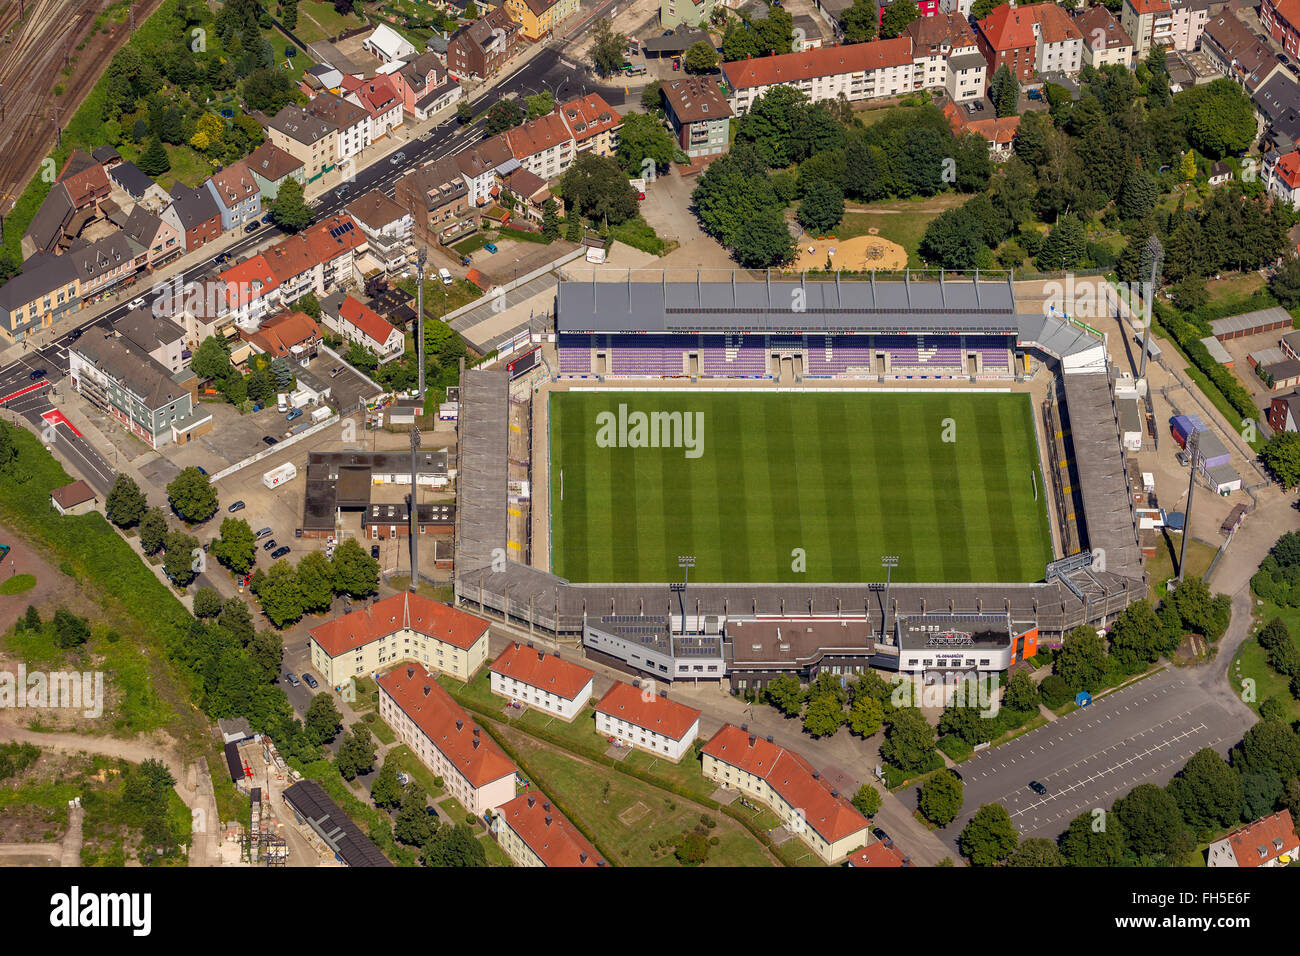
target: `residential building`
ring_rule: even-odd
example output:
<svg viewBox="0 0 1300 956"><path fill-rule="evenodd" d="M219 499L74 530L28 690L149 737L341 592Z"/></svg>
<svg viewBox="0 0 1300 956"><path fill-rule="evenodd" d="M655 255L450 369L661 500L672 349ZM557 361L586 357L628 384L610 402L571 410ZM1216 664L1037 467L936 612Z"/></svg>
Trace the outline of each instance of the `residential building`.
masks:
<svg viewBox="0 0 1300 956"><path fill-rule="evenodd" d="M1121 16L1122 26L1134 42L1136 56L1143 59L1153 46L1173 46L1173 14L1170 0L1124 0Z"/></svg>
<svg viewBox="0 0 1300 956"><path fill-rule="evenodd" d="M502 178L521 165L512 151L509 143L503 134L482 141L469 149L456 155L457 167L466 185L468 201L475 207L481 207L491 202L495 195L494 190Z"/></svg>
<svg viewBox="0 0 1300 956"><path fill-rule="evenodd" d="M55 182L29 224L21 240L20 247L24 260L40 253L58 254L65 251L87 222L95 216L93 212L79 215L63 183Z"/></svg>
<svg viewBox="0 0 1300 956"><path fill-rule="evenodd" d="M524 38L532 42L537 42L550 36L557 25L578 11L578 0L504 0L504 6L514 21L520 24L520 32Z"/></svg>
<svg viewBox="0 0 1300 956"><path fill-rule="evenodd" d="M264 255L258 253L222 271L218 277L224 292L225 304L230 321L249 331L260 326L261 321L279 307L282 300L278 293L280 283Z"/></svg>
<svg viewBox="0 0 1300 956"><path fill-rule="evenodd" d="M337 128L330 122L299 106L287 105L278 112L275 117L262 119L268 138L274 145L290 154L302 162L304 166L304 184L315 181L337 165Z"/></svg>
<svg viewBox="0 0 1300 956"><path fill-rule="evenodd" d="M666 115L674 137L682 150L691 158L725 153L729 147L731 108L716 79L704 76L687 76L661 82L660 89Z"/></svg>
<svg viewBox="0 0 1300 956"><path fill-rule="evenodd" d="M598 156L611 157L616 154L623 117L616 111L598 94L593 93L563 104L558 110L560 117L568 128L578 154L590 152Z"/></svg>
<svg viewBox="0 0 1300 956"><path fill-rule="evenodd" d="M678 762L688 751L698 735L700 711L668 699L666 690L656 691L654 683L637 681L635 685L619 681L615 683L596 705L596 729L600 734L613 737L620 743Z"/></svg>
<svg viewBox="0 0 1300 956"><path fill-rule="evenodd" d="M398 662L414 661L468 681L487 657L489 624L482 619L419 595L403 592L315 627L309 633L310 662L330 686L340 686L357 676L374 672Z"/></svg>
<svg viewBox="0 0 1300 956"><path fill-rule="evenodd" d="M580 714L592 695L595 674L591 670L560 658L557 652L549 654L531 644L524 646L515 640L490 665L490 686L493 693L528 707L544 711L570 722Z"/></svg>
<svg viewBox="0 0 1300 956"><path fill-rule="evenodd" d="M1005 5L997 7L985 18L977 23L977 41L986 61L989 80L1000 66L1006 65L1020 82L1033 81L1038 74L1056 72L1072 75L1080 71L1083 60L1083 37L1079 30L1061 8L1054 3L1040 3L1017 7Z"/></svg>
<svg viewBox="0 0 1300 956"><path fill-rule="evenodd" d="M57 510L62 516L86 514L98 510L98 498L96 494L85 481L79 479L70 483L53 489L50 493L51 506Z"/></svg>
<svg viewBox="0 0 1300 956"><path fill-rule="evenodd" d="M705 776L725 789L736 789L773 810L788 830L800 838L827 864L837 864L869 841L869 822L800 755L774 744L771 737L763 739L743 728L727 723L705 745L702 752L702 768Z"/></svg>
<svg viewBox="0 0 1300 956"><path fill-rule="evenodd" d="M718 8L739 5L725 0L660 0L659 13L659 25L666 29L682 26L694 26L702 22L708 22ZM851 4L844 2L845 7ZM838 23L837 19L831 21Z"/></svg>
<svg viewBox="0 0 1300 956"><path fill-rule="evenodd" d="M1226 162L1220 160L1214 162L1211 167L1211 171L1208 180L1211 186L1215 186L1224 185L1233 179L1233 172L1231 168Z"/></svg>
<svg viewBox="0 0 1300 956"><path fill-rule="evenodd" d="M1300 86L1289 72L1280 71L1275 73L1253 93L1251 98L1256 112L1259 137L1264 140L1270 150L1288 152L1300 143Z"/></svg>
<svg viewBox="0 0 1300 956"><path fill-rule="evenodd" d="M1269 46L1252 32L1227 8L1216 17L1212 18L1206 27L1202 38L1201 51L1215 69L1245 87L1248 93L1254 94L1275 74L1285 70Z"/></svg>
<svg viewBox="0 0 1300 956"><path fill-rule="evenodd" d="M182 444L211 430L211 414L193 409L197 394L197 381L193 373L187 370L173 374L127 341L113 336L101 328L91 327L68 350L70 379L73 389L131 433L155 449L172 442Z"/></svg>
<svg viewBox="0 0 1300 956"><path fill-rule="evenodd" d="M312 100L308 107L309 112L329 124L335 131L334 159L336 164L346 173L350 172L353 158L373 142L371 117L365 108L350 97L346 99L333 93L324 93Z"/></svg>
<svg viewBox="0 0 1300 956"><path fill-rule="evenodd" d="M454 156L447 156L430 164L411 171L396 182L394 190L395 200L412 215L413 233L416 243L422 245L434 245L452 237L472 232L478 227L472 220L468 228L462 228L460 224L463 217L473 213L473 206L469 203L467 185Z"/></svg>
<svg viewBox="0 0 1300 956"><path fill-rule="evenodd" d="M377 355L381 365L401 357L404 350L404 338L402 333L379 315L351 295L345 295L337 307L332 310L322 307L321 323L345 340L368 349Z"/></svg>
<svg viewBox="0 0 1300 956"><path fill-rule="evenodd" d="M123 162L121 155L114 147L107 145L102 145L91 150L91 155L94 160L102 165L105 171L111 174L112 169Z"/></svg>
<svg viewBox="0 0 1300 956"><path fill-rule="evenodd" d="M545 181L530 171L521 167L506 175L502 183L503 190L517 201L514 211L515 218L523 217L534 222L540 223L544 216L545 203L553 197Z"/></svg>
<svg viewBox="0 0 1300 956"><path fill-rule="evenodd" d="M323 63L306 69L298 83L299 89L310 99L315 97L325 92L337 93L341 86L344 74L340 70Z"/></svg>
<svg viewBox="0 0 1300 956"><path fill-rule="evenodd" d="M945 91L953 102L960 103L983 97L985 88L985 64L974 35L965 17L955 13L940 13L934 16L918 18L908 25L903 33L912 40L912 55L918 81L927 89Z"/></svg>
<svg viewBox="0 0 1300 956"><path fill-rule="evenodd" d="M352 201L345 210L356 222L368 240L369 251L386 271L392 273L404 267L408 260L408 250L411 245L414 218L406 208L376 189L365 194Z"/></svg>
<svg viewBox="0 0 1300 956"><path fill-rule="evenodd" d="M1171 45L1175 51L1189 52L1197 49L1204 31L1211 17L1227 7L1226 0L1171 0L1172 27Z"/></svg>
<svg viewBox="0 0 1300 956"><path fill-rule="evenodd" d="M316 354L323 339L319 326L310 316L298 311L284 311L264 319L255 332L241 332L241 336L252 345L254 351L269 355L273 358L284 358L305 367Z"/></svg>
<svg viewBox="0 0 1300 956"><path fill-rule="evenodd" d="M572 867L605 865L596 850L566 817L538 792L525 792L496 809L497 842L516 865L524 867Z"/></svg>
<svg viewBox="0 0 1300 956"><path fill-rule="evenodd" d="M949 122L954 134L958 136L968 134L976 135L985 141L991 158L996 162L1001 162L1010 158L1014 151L1014 141L1020 125L1020 116L1015 116L972 119L970 114L955 104L949 103L944 106L943 111Z"/></svg>
<svg viewBox="0 0 1300 956"><path fill-rule="evenodd" d="M1268 414L1268 421L1270 426L1275 433L1286 431L1300 431L1300 392L1293 391L1288 394L1271 398Z"/></svg>
<svg viewBox="0 0 1300 956"><path fill-rule="evenodd" d="M275 199L281 186L289 179L293 179L301 185L305 184L304 164L301 160L267 140L262 143L245 161L256 182L265 203Z"/></svg>
<svg viewBox="0 0 1300 956"><path fill-rule="evenodd" d="M24 341L30 332L50 327L81 307L80 284L77 269L71 260L63 256L41 256L26 260L22 270L0 286L0 334L9 343Z"/></svg>
<svg viewBox="0 0 1300 956"><path fill-rule="evenodd" d="M846 861L846 867L872 867L883 868L906 867L912 865L911 861L892 845L892 840L888 843L878 840L864 848L850 854Z"/></svg>
<svg viewBox="0 0 1300 956"><path fill-rule="evenodd" d="M117 335L154 360L173 376L179 374L184 367L185 330L171 320L155 315L150 307L142 307L129 312L114 323L113 328Z"/></svg>
<svg viewBox="0 0 1300 956"><path fill-rule="evenodd" d="M461 87L447 76L437 55L427 51L389 76L403 99L403 111L421 121L459 100L463 94Z"/></svg>
<svg viewBox="0 0 1300 956"><path fill-rule="evenodd" d="M396 85L390 76L381 74L370 79L362 80L350 77L345 79L344 87L347 99L363 108L368 114L370 142L375 142L387 135L391 131L402 125L403 117L403 99Z"/></svg>
<svg viewBox="0 0 1300 956"><path fill-rule="evenodd" d="M394 669L378 678L380 715L398 736L435 775L442 777L448 792L470 812L478 816L509 803L515 797L517 768L489 735L485 734L424 666L412 663Z"/></svg>
<svg viewBox="0 0 1300 956"><path fill-rule="evenodd" d="M262 213L261 194L259 187L246 163L240 160L212 175L204 183L216 201L220 212L222 229L226 231L240 229L248 223L259 219Z"/></svg>
<svg viewBox="0 0 1300 956"><path fill-rule="evenodd" d="M1263 0L1258 8L1260 23L1268 34L1293 58L1300 59L1300 3L1295 0Z"/></svg>
<svg viewBox="0 0 1300 956"><path fill-rule="evenodd" d="M473 23L458 30L448 41L447 65L454 78L468 78L482 80L494 75L518 50L522 37L518 24L512 19L504 6L498 6Z"/></svg>
<svg viewBox="0 0 1300 956"><path fill-rule="evenodd" d="M911 38L905 35L898 38L722 63L722 70L727 83L731 88L730 107L738 114L746 112L754 100L776 85L791 86L803 92L813 101L834 100L842 94L850 101L905 94L919 90L913 63Z"/></svg>
<svg viewBox="0 0 1300 956"><path fill-rule="evenodd" d="M159 212L170 202L170 196L163 188L139 169L133 162L119 162L109 172L110 179L136 203L145 205L150 211Z"/></svg>
<svg viewBox="0 0 1300 956"><path fill-rule="evenodd" d="M362 43L362 48L371 53L386 64L413 59L416 54L416 49L411 43L389 26L381 23Z"/></svg>
<svg viewBox="0 0 1300 956"><path fill-rule="evenodd" d="M56 181L62 183L67 191L75 209L79 211L91 207L97 207L99 203L108 198L111 188L103 166L84 150L78 148L72 150L59 173Z"/></svg>
<svg viewBox="0 0 1300 956"><path fill-rule="evenodd" d="M220 208L210 191L204 185L193 190L177 182L172 190L170 203L160 217L172 226L182 238L185 251L192 251L213 240L219 238L222 232Z"/></svg>
<svg viewBox="0 0 1300 956"><path fill-rule="evenodd" d="M147 268L151 271L181 256L184 251L183 242L179 232L173 225L151 211L142 204L136 204L122 227L122 233L135 243L147 251Z"/></svg>
<svg viewBox="0 0 1300 956"><path fill-rule="evenodd" d="M231 310L227 283L221 278L207 278L189 284L174 295L168 315L184 329L186 347L192 351L207 337L216 336L227 340L238 339L238 330L235 325L236 313Z"/></svg>
<svg viewBox="0 0 1300 956"><path fill-rule="evenodd" d="M1097 69L1107 65L1132 66L1134 54L1134 42L1122 25L1106 7L1099 3L1095 3L1074 15L1074 23L1083 37L1082 56L1085 64Z"/></svg>
<svg viewBox="0 0 1300 956"><path fill-rule="evenodd" d="M1300 150L1294 149L1284 155L1270 154L1264 158L1263 171L1263 181L1269 194L1294 208L1300 208Z"/></svg>
<svg viewBox="0 0 1300 956"><path fill-rule="evenodd" d="M1300 845L1289 809L1285 809L1233 831L1221 839L1211 844L1208 850L1206 863L1208 867L1275 867L1289 864L1300 858Z"/></svg>
<svg viewBox="0 0 1300 956"><path fill-rule="evenodd" d="M275 291L278 301L287 306L309 292L322 296L356 278L355 258L366 246L365 234L349 215L334 215L296 235L286 238L261 254L279 286Z"/></svg>
<svg viewBox="0 0 1300 956"><path fill-rule="evenodd" d="M574 141L568 127L558 114L552 113L507 130L503 135L514 157L524 167L543 179L550 180L562 175L572 164L576 156Z"/></svg>
<svg viewBox="0 0 1300 956"><path fill-rule="evenodd" d="M128 280L134 281L135 271L147 267L147 253L139 245L133 248L129 239L120 231L91 243L79 240L66 254L77 269L81 302L83 306L99 299Z"/></svg>

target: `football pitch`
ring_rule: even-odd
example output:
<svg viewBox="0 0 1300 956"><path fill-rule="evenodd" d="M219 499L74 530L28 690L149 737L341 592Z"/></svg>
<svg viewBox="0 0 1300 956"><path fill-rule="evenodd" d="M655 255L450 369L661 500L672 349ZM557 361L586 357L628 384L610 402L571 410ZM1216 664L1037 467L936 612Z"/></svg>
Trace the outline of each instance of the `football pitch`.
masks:
<svg viewBox="0 0 1300 956"><path fill-rule="evenodd" d="M1029 396L1023 394L818 392L814 393L667 391L663 392L600 391L552 393L550 400L552 546L554 573L575 582L680 582L679 555L694 555L692 582L883 582L882 555L899 556L892 580L908 582L1027 582L1040 580L1053 553Z"/></svg>

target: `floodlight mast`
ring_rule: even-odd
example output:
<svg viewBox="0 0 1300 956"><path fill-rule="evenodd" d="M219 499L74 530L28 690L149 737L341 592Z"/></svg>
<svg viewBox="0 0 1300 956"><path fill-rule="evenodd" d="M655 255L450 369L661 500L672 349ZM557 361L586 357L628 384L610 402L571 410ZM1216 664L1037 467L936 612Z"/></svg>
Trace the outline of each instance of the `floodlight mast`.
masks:
<svg viewBox="0 0 1300 956"><path fill-rule="evenodd" d="M690 568L695 566L696 558L694 555L679 555L678 560L678 566L684 571L684 580L680 590L681 595L680 604L682 619L682 632L683 636L687 633L686 628L686 594L689 582L689 572Z"/></svg>
<svg viewBox="0 0 1300 956"><path fill-rule="evenodd" d="M887 641L887 619L889 604L889 593L892 580L892 569L898 566L898 555L889 555L881 557L881 565L887 572L887 579L885 589L885 599L882 608L882 623L881 634L882 642Z"/></svg>

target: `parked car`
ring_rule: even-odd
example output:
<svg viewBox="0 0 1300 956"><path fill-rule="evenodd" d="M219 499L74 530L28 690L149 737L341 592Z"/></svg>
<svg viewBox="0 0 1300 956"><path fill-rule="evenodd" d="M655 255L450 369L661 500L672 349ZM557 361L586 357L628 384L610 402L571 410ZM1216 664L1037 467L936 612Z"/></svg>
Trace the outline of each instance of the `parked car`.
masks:
<svg viewBox="0 0 1300 956"><path fill-rule="evenodd" d="M462 266L469 266L473 260L468 256L461 256L461 262Z"/></svg>
<svg viewBox="0 0 1300 956"><path fill-rule="evenodd" d="M300 408L294 408L287 413L286 418L287 421L293 421L302 416L304 411Z"/></svg>
<svg viewBox="0 0 1300 956"><path fill-rule="evenodd" d="M318 687L318 681L311 675L304 672L302 679L310 688L314 689Z"/></svg>
<svg viewBox="0 0 1300 956"><path fill-rule="evenodd" d="M380 554L380 548L377 544L371 546L370 553L372 558L378 559Z"/></svg>
<svg viewBox="0 0 1300 956"><path fill-rule="evenodd" d="M272 550L277 547L277 543L274 538L271 538L262 545L263 550Z"/></svg>
<svg viewBox="0 0 1300 956"><path fill-rule="evenodd" d="M195 466L199 473L206 477L208 473L204 467L200 466Z"/></svg>
<svg viewBox="0 0 1300 956"><path fill-rule="evenodd" d="M269 435L263 437L263 442L269 446L272 446L278 443L278 439Z"/></svg>
<svg viewBox="0 0 1300 956"><path fill-rule="evenodd" d="M1035 780L1029 782L1029 788L1038 795L1046 795L1048 789L1040 782Z"/></svg>
<svg viewBox="0 0 1300 956"><path fill-rule="evenodd" d="M400 151L390 156L389 161L391 165L397 165L405 160L405 153Z"/></svg>
<svg viewBox="0 0 1300 956"><path fill-rule="evenodd" d="M222 253L215 258L214 263L218 265L222 265L229 262L232 259L231 254L227 253Z"/></svg>
<svg viewBox="0 0 1300 956"><path fill-rule="evenodd" d="M292 686L299 686L299 680L292 672L286 672L284 676L286 681Z"/></svg>
<svg viewBox="0 0 1300 956"><path fill-rule="evenodd" d="M291 549L287 546L283 546L273 552L271 556L274 559L278 559L288 554Z"/></svg>
<svg viewBox="0 0 1300 956"><path fill-rule="evenodd" d="M444 285L451 285L453 282L453 277L449 270L444 267L438 270L438 276Z"/></svg>
<svg viewBox="0 0 1300 956"><path fill-rule="evenodd" d="M228 512L232 513L245 509L245 502L242 500L237 500L228 506Z"/></svg>
<svg viewBox="0 0 1300 956"><path fill-rule="evenodd" d="M262 216L260 220L262 224L271 224L271 216L268 212L267 214Z"/></svg>
<svg viewBox="0 0 1300 956"><path fill-rule="evenodd" d="M878 841L883 843L887 846L892 846L892 840L887 833L881 828L877 827L872 830L873 834Z"/></svg>
<svg viewBox="0 0 1300 956"><path fill-rule="evenodd" d="M71 343L77 341L82 335L85 329L81 328L72 329L68 334L68 339Z"/></svg>
<svg viewBox="0 0 1300 956"><path fill-rule="evenodd" d="M264 527L256 532L255 538L260 539L271 535L273 532L272 528L268 527Z"/></svg>
<svg viewBox="0 0 1300 956"><path fill-rule="evenodd" d="M333 378L344 371L344 365L340 365L333 368L330 373L330 377Z"/></svg>
<svg viewBox="0 0 1300 956"><path fill-rule="evenodd" d="M245 233L251 233L256 231L262 226L261 222L255 220L245 225L244 230Z"/></svg>
<svg viewBox="0 0 1300 956"><path fill-rule="evenodd" d="M30 378L33 381L37 381L45 378L47 373L46 369L42 368L38 368L31 371Z"/></svg>
<svg viewBox="0 0 1300 956"><path fill-rule="evenodd" d="M984 102L977 100L975 103L975 108L978 113L984 111Z"/></svg>
<svg viewBox="0 0 1300 956"><path fill-rule="evenodd" d="M499 251L496 245L492 243L486 243L483 248L491 254L495 254Z"/></svg>
<svg viewBox="0 0 1300 956"><path fill-rule="evenodd" d="M145 297L138 297L128 302L128 309L133 311L134 310L145 307L147 303Z"/></svg>

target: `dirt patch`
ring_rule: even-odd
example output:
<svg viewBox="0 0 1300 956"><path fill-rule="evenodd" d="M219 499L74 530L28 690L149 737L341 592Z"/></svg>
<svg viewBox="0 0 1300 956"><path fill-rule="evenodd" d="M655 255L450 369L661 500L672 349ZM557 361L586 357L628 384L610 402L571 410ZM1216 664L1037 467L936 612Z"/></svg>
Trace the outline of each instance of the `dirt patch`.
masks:
<svg viewBox="0 0 1300 956"><path fill-rule="evenodd" d="M639 801L628 808L619 814L619 820L627 826L633 826L649 812L649 808Z"/></svg>
<svg viewBox="0 0 1300 956"><path fill-rule="evenodd" d="M18 574L32 574L36 579L36 585L27 591L13 595L0 594L0 633L8 632L30 604L42 609L47 605L76 592L75 581L59 573L8 528L0 526L0 544L7 544L11 549L0 564L0 583Z"/></svg>
<svg viewBox="0 0 1300 956"><path fill-rule="evenodd" d="M829 260L832 269L841 269L859 271L878 270L900 270L907 267L908 255L906 249L897 243L877 235L865 235L845 239L804 237L799 244L797 257L791 268L796 271L825 269Z"/></svg>

